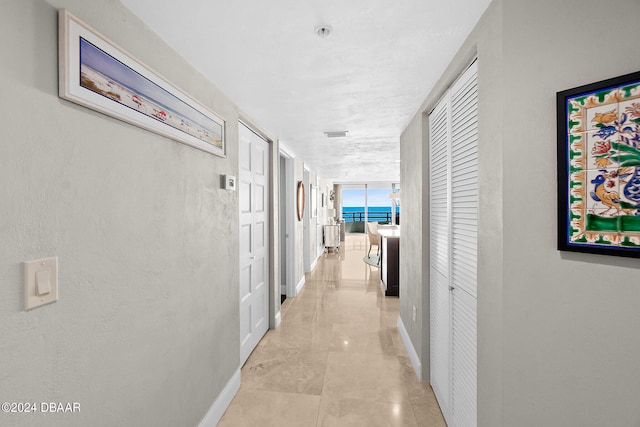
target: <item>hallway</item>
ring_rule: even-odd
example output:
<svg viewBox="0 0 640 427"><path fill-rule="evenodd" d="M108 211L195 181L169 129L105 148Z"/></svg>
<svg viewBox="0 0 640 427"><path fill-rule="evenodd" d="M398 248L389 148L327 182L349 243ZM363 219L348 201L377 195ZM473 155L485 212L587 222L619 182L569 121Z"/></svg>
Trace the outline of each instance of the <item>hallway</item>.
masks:
<svg viewBox="0 0 640 427"><path fill-rule="evenodd" d="M323 253L312 273L306 274L306 285L298 297L285 300L282 309L282 322L278 330L269 330L247 361L241 372L242 385L218 426L252 426L340 426L417 426L444 427L445 423L430 386L416 377L396 326L399 313L399 298L383 297L379 285L379 269L362 262L368 248L366 235L348 233L339 253Z"/></svg>

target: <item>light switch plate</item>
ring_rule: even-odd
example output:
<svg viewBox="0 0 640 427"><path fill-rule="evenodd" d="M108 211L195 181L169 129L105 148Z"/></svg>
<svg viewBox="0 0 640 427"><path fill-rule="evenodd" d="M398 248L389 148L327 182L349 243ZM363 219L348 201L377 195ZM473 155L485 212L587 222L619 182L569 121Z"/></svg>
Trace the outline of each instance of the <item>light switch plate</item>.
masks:
<svg viewBox="0 0 640 427"><path fill-rule="evenodd" d="M25 310L29 310L40 306L54 302L58 300L58 272L57 257L52 257L29 261L24 262L24 294ZM38 297L37 286L37 276L42 282L44 273L42 272L48 272L49 284L49 292Z"/></svg>

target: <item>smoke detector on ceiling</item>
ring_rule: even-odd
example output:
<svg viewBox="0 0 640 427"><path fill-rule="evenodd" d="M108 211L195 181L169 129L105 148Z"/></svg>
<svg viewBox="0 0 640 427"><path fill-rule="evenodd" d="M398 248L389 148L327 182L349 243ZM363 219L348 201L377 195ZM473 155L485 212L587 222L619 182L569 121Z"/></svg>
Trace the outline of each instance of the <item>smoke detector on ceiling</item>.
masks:
<svg viewBox="0 0 640 427"><path fill-rule="evenodd" d="M348 131L329 131L327 132L323 132L328 136L326 137L331 138L346 137L347 135Z"/></svg>
<svg viewBox="0 0 640 427"><path fill-rule="evenodd" d="M316 29L317 36L321 38L327 38L332 34L332 30L331 27L327 26L321 26Z"/></svg>

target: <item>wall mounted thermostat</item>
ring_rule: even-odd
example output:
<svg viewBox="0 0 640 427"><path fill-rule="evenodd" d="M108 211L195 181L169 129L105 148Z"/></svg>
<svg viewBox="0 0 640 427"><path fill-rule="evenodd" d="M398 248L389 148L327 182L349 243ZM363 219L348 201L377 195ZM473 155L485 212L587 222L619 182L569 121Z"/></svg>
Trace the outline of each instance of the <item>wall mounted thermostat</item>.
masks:
<svg viewBox="0 0 640 427"><path fill-rule="evenodd" d="M235 191L236 189L236 176L226 175L224 177L224 187L226 190Z"/></svg>

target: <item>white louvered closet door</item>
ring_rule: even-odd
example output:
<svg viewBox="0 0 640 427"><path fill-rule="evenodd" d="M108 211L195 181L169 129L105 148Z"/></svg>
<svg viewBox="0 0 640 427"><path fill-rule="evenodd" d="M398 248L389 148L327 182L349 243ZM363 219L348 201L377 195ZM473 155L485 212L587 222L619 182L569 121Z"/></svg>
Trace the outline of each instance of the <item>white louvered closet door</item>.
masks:
<svg viewBox="0 0 640 427"><path fill-rule="evenodd" d="M450 205L449 194L450 170L449 153L450 141L449 98L447 93L429 116L430 190L430 347L430 381L443 413L448 413L450 408L450 266L449 254L450 226Z"/></svg>
<svg viewBox="0 0 640 427"><path fill-rule="evenodd" d="M431 221L431 353L432 384L435 380L434 390L450 427L472 427L477 425L477 229L478 208L477 109L477 63L473 63L447 92L429 118L430 127ZM448 266L446 281L447 297L443 295L443 277L437 274L442 265ZM448 112L445 119L446 125L441 126L440 108ZM434 238L447 237L446 244L435 243ZM448 129L446 137L438 134L440 127ZM446 209L439 208L439 200L447 200ZM438 184L441 176L448 176L444 186ZM437 143L441 140L447 140L447 146L443 149ZM442 187L447 189L445 195L441 195ZM441 361L446 354L447 364ZM442 165L446 168L446 173L441 171Z"/></svg>
<svg viewBox="0 0 640 427"><path fill-rule="evenodd" d="M477 426L477 260L478 186L478 154L477 61L461 76L451 89L452 169L451 199L452 203L452 250L451 254L452 272L452 405L451 411L453 427Z"/></svg>

